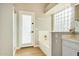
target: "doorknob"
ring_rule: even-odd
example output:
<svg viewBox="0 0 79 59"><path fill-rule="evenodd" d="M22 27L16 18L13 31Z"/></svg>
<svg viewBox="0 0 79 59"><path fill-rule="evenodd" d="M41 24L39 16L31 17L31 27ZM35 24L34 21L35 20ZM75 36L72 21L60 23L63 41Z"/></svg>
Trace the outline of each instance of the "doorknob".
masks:
<svg viewBox="0 0 79 59"><path fill-rule="evenodd" d="M34 31L31 32L34 33Z"/></svg>
<svg viewBox="0 0 79 59"><path fill-rule="evenodd" d="M34 24L33 22L32 24Z"/></svg>

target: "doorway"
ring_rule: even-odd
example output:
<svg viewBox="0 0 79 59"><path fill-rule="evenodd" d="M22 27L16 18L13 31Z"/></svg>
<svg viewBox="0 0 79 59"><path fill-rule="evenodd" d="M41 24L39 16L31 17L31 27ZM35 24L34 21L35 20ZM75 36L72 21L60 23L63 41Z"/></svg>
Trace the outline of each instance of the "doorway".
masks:
<svg viewBox="0 0 79 59"><path fill-rule="evenodd" d="M19 14L19 43L20 49L22 47L26 47L33 46L34 41L34 37L33 39L34 36L34 32L33 34L34 30L34 25L31 23L35 22L33 20L33 15L31 13L24 11L20 11Z"/></svg>

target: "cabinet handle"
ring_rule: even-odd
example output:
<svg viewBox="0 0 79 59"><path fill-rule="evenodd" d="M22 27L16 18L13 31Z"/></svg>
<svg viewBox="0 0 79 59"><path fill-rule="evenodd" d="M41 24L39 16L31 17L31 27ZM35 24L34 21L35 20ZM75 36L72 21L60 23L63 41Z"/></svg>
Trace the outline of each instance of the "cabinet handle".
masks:
<svg viewBox="0 0 79 59"><path fill-rule="evenodd" d="M77 52L77 56L79 56L79 52Z"/></svg>
<svg viewBox="0 0 79 59"><path fill-rule="evenodd" d="M47 35L43 36L46 38L47 38Z"/></svg>

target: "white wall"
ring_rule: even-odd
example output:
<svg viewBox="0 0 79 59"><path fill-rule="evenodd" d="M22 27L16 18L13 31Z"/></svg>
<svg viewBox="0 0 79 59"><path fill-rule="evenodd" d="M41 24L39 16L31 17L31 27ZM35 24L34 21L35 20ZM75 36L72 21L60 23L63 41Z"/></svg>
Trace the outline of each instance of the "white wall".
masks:
<svg viewBox="0 0 79 59"><path fill-rule="evenodd" d="M75 32L79 32L79 21L75 21Z"/></svg>
<svg viewBox="0 0 79 59"><path fill-rule="evenodd" d="M79 4L75 6L75 31L78 32L79 32Z"/></svg>
<svg viewBox="0 0 79 59"><path fill-rule="evenodd" d="M14 56L16 51L17 45L17 15L15 11L13 13L13 54Z"/></svg>
<svg viewBox="0 0 79 59"><path fill-rule="evenodd" d="M13 30L13 24L12 26L13 20L13 5L11 4L0 4L0 55L4 55L2 56L6 55L5 56L13 55L13 32L12 34Z"/></svg>
<svg viewBox="0 0 79 59"><path fill-rule="evenodd" d="M37 17L38 23L37 21L38 26L37 24L38 29L37 36L40 36L35 38L39 38L38 42L39 44L39 46L46 55L51 55L50 50L51 49L50 45L50 41L51 37L50 38L51 26L51 16L49 15L41 15L38 19ZM47 38L44 37L46 34ZM46 39L46 40L45 41L45 39Z"/></svg>
<svg viewBox="0 0 79 59"><path fill-rule="evenodd" d="M42 16L38 18L38 22L37 23L38 25L39 31L51 31L51 16L49 15L42 15Z"/></svg>
<svg viewBox="0 0 79 59"><path fill-rule="evenodd" d="M49 31L50 33L51 29L51 16L49 15L45 15L43 14L37 18L36 19L36 26L35 24L36 28L36 43L39 44L38 40L39 38L39 31Z"/></svg>

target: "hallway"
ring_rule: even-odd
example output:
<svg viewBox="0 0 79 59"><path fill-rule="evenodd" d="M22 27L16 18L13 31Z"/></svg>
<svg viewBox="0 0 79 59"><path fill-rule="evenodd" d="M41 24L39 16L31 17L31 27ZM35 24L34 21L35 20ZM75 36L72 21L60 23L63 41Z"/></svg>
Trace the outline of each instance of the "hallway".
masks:
<svg viewBox="0 0 79 59"><path fill-rule="evenodd" d="M36 48L32 47L25 47L27 48L22 48L17 50L16 52L16 56L45 56L45 54L41 51L39 47L34 47Z"/></svg>

